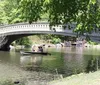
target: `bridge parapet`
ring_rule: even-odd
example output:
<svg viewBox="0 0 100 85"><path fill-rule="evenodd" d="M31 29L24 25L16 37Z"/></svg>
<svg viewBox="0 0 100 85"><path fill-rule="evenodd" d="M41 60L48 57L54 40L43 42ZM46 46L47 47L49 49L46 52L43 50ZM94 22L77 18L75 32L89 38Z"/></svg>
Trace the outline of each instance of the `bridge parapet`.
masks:
<svg viewBox="0 0 100 85"><path fill-rule="evenodd" d="M25 32L33 32L31 31L38 32L46 32L44 33L49 32L60 32L60 35L62 32L62 36L64 32L66 36L68 32L68 36L70 34L71 35L75 34L73 32L73 30L75 27L76 26L74 22L71 26L71 24L67 24L66 23L65 28L61 25L55 26L50 27L48 22L47 24L46 22L44 23L45 22L41 23L37 22L38 23L31 23L33 24L25 23L12 24L10 25L0 26L0 35L5 35L6 34L7 36L7 32L9 35L11 32L11 36L13 33L22 32L20 33ZM100 33L98 32L99 33L95 32L97 33L93 32L92 34L87 34L90 36L92 36L95 37L93 36L100 37Z"/></svg>
<svg viewBox="0 0 100 85"><path fill-rule="evenodd" d="M3 26L0 26L0 34L8 33L9 32L13 32L26 31L54 31L51 29L55 28L57 32L62 32L63 30L61 25L59 26L52 26L50 30L50 28L49 23L36 23L30 24L26 23L23 23L19 24L15 24Z"/></svg>

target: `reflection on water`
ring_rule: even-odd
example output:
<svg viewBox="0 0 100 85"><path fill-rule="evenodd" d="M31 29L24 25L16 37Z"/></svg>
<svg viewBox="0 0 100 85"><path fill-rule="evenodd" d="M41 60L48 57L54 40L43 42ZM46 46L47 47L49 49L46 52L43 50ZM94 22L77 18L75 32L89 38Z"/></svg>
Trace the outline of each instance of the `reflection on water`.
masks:
<svg viewBox="0 0 100 85"><path fill-rule="evenodd" d="M82 47L71 47L73 48L69 47L67 48L66 48L64 52L65 52L64 57L64 67L66 76L79 73L84 71L85 68L84 63L85 65L84 57L83 56L84 52Z"/></svg>
<svg viewBox="0 0 100 85"><path fill-rule="evenodd" d="M86 71L87 73L97 71L99 68L100 70L100 57L93 57L93 55L89 61L88 59L88 65L87 63Z"/></svg>
<svg viewBox="0 0 100 85"><path fill-rule="evenodd" d="M42 63L42 55L31 55L29 56L25 55L27 56L24 55L20 57L20 61L21 67L26 69L29 70L38 70L40 66Z"/></svg>

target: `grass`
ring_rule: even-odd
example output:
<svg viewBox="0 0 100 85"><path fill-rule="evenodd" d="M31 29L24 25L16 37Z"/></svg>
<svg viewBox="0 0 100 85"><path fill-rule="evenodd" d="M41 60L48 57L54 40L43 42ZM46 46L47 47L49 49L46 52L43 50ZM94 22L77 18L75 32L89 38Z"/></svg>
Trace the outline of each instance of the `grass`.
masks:
<svg viewBox="0 0 100 85"><path fill-rule="evenodd" d="M9 77L7 78L0 78L0 85L27 85L25 84L26 82L26 78L15 78L17 79Z"/></svg>
<svg viewBox="0 0 100 85"><path fill-rule="evenodd" d="M64 78L59 80L54 80L56 81L49 82L49 85L100 85L100 71L96 71L98 72L95 72L87 74L83 73L75 75L73 75L69 77Z"/></svg>
<svg viewBox="0 0 100 85"><path fill-rule="evenodd" d="M0 85L25 85L25 83L23 82L18 81L14 81L10 79L6 79L4 80L0 80Z"/></svg>

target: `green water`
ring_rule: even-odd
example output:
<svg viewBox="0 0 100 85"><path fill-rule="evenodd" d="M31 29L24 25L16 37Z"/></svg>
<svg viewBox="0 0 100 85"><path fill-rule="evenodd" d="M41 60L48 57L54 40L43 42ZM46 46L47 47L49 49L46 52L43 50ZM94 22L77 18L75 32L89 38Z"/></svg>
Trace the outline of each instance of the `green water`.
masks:
<svg viewBox="0 0 100 85"><path fill-rule="evenodd" d="M100 50L95 48L96 49L92 48L88 48L76 47L78 48L74 47L68 47L64 48L48 48L48 52L52 53L50 54L52 55L22 55L18 52L14 51L6 52L1 51L0 54L0 65L2 68L0 71L1 72L6 69L3 73L5 74L6 71L8 72L8 75L10 71L8 71L6 70L9 70L9 67L8 66L11 65L10 68L12 71L10 75L14 75L15 69L14 71L13 66L16 66L17 72L18 70L18 69L24 72L29 71L35 72L33 71L38 72L42 72L54 74L62 74L64 77L67 76L74 74L81 73L79 72L84 72L95 71L99 69L100 65ZM7 69L6 67L7 66ZM5 76L6 78L6 75Z"/></svg>

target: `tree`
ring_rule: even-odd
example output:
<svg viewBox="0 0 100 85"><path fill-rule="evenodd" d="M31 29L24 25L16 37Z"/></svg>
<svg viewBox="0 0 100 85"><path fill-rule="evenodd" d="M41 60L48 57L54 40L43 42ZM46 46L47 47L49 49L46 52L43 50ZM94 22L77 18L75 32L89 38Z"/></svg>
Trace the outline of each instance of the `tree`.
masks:
<svg viewBox="0 0 100 85"><path fill-rule="evenodd" d="M18 22L18 14L16 13L16 11L18 7L18 0L14 0L12 1L12 0L2 0L2 1L0 1L0 14L2 14L0 15L0 21L2 24L10 24L14 22L16 22L16 18ZM15 20L14 19L15 19ZM13 21L14 20L14 21Z"/></svg>
<svg viewBox="0 0 100 85"><path fill-rule="evenodd" d="M97 0L50 0L50 5L49 9L50 7L49 14L50 12L49 20L51 24L51 25L58 24L64 24L74 22L76 22L77 25L75 26L77 26L75 30L77 32L78 30L78 34L83 34L85 32L91 33L92 30L97 30L94 28L99 28L100 26L100 7Z"/></svg>
<svg viewBox="0 0 100 85"><path fill-rule="evenodd" d="M91 33L92 31L93 30L98 31L97 27L98 28L100 28L100 1L98 0L12 0L2 0L2 2L5 2L3 8L2 8L4 11L5 12L1 11L5 14L1 16L3 16L7 19L3 21L8 21L8 23L26 22L29 22L31 24L33 22L40 20L44 14L47 14L47 18L45 17L50 23L50 25L67 24L66 23L76 22L76 27L75 31L79 33L78 34ZM48 17L49 14L49 19Z"/></svg>
<svg viewBox="0 0 100 85"><path fill-rule="evenodd" d="M25 37L21 38L15 41L17 45L21 45L30 46L31 44L31 42L30 42L28 37Z"/></svg>
<svg viewBox="0 0 100 85"><path fill-rule="evenodd" d="M20 0L19 7L18 8L19 10L18 11L20 14L21 18L25 21L28 21L31 25L31 23L40 19L41 19L41 13L42 15L44 8L43 10L43 6L44 0Z"/></svg>
<svg viewBox="0 0 100 85"><path fill-rule="evenodd" d="M0 24L7 23L7 21L8 17L7 17L5 12L3 8L4 6L4 1L0 1Z"/></svg>
<svg viewBox="0 0 100 85"><path fill-rule="evenodd" d="M97 0L20 0L20 6L19 4L20 10L20 11L22 14L23 19L24 19L30 23L32 23L32 21L36 21L40 19L41 19L41 15L45 13L45 12L49 14L49 21L51 25L65 24L67 23L76 22L77 26L75 30L76 31L78 31L78 34L83 34L85 32L91 33L92 30L97 30L95 29L100 27L100 7L98 3L100 2Z"/></svg>
<svg viewBox="0 0 100 85"><path fill-rule="evenodd" d="M100 8L98 4L98 1L96 0L90 0L89 3L86 8L86 12L85 9L82 13L78 13L77 18L76 16L77 25L77 29L74 30L77 31L80 33L78 34L88 33L92 33L93 31L97 32L99 29L97 28L100 28Z"/></svg>

